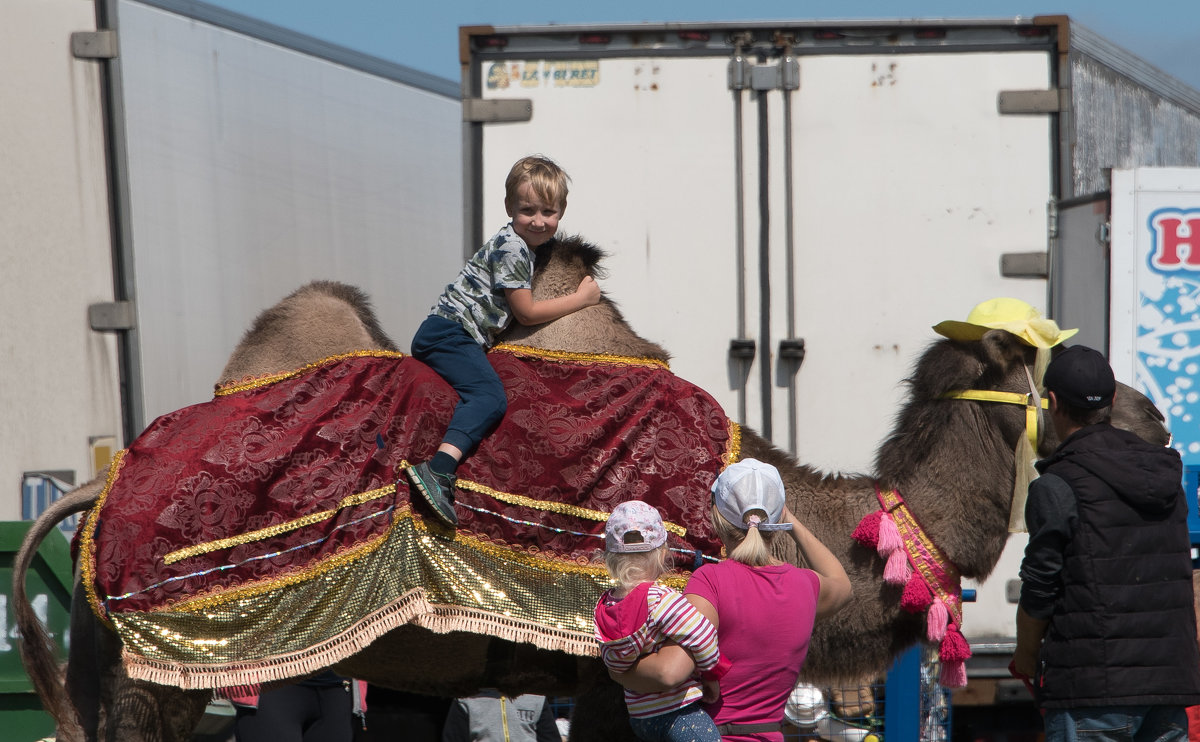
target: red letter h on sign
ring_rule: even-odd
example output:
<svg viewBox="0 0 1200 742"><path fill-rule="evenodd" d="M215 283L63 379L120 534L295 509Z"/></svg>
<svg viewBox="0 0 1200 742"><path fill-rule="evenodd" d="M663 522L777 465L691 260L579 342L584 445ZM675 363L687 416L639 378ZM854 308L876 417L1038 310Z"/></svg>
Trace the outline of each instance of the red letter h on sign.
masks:
<svg viewBox="0 0 1200 742"><path fill-rule="evenodd" d="M1181 228L1185 223L1176 210L1173 214L1169 212L1158 215L1154 215L1151 220L1151 226L1154 233L1156 248L1152 257L1152 263L1154 267L1167 270L1179 268L1182 261L1186 261L1187 267L1200 267L1200 216L1194 216L1186 220L1186 234L1181 234ZM1186 257L1181 259L1180 248L1186 245Z"/></svg>

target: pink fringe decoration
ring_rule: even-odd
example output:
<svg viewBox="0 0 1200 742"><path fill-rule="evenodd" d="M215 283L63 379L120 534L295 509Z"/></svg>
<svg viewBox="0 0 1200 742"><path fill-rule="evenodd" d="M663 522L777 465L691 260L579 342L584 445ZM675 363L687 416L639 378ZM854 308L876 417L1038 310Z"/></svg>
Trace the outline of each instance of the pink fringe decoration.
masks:
<svg viewBox="0 0 1200 742"><path fill-rule="evenodd" d="M900 602L901 608L910 613L919 613L926 609L933 602L933 594L923 579L910 579L905 586Z"/></svg>
<svg viewBox="0 0 1200 742"><path fill-rule="evenodd" d="M949 622L949 611L943 602L939 599L933 601L929 608L926 618L926 634L929 641L934 642L940 642L945 636L947 632L947 626Z"/></svg>
<svg viewBox="0 0 1200 742"><path fill-rule="evenodd" d="M877 510L870 513L863 518L852 534L852 538L859 543L865 546L873 548L877 546L879 539L879 524L882 517L882 511Z"/></svg>
<svg viewBox="0 0 1200 742"><path fill-rule="evenodd" d="M953 688L966 686L967 682L965 668L965 662L971 655L970 647L961 633L957 625L949 624L940 645L939 658L942 663L940 681L943 686Z"/></svg>
<svg viewBox="0 0 1200 742"><path fill-rule="evenodd" d="M883 509L864 516L851 535L853 539L864 546L873 547L885 561L883 579L888 584L904 586L899 605L905 611L916 614L926 610L926 639L939 644L939 658L941 665L940 684L948 688L959 688L967 685L965 662L971 655L970 646L962 635L953 611L960 594L957 573L941 551L934 546L928 547L917 541L912 558L928 570L916 575L897 522L901 519L906 528L920 533L921 529L895 489L884 493L876 491Z"/></svg>
<svg viewBox="0 0 1200 742"><path fill-rule="evenodd" d="M886 583L897 585L904 585L912 578L912 568L908 561L907 553L902 549L896 549L889 554L883 573L883 578Z"/></svg>
<svg viewBox="0 0 1200 742"><path fill-rule="evenodd" d="M951 624L947 629L939 650L939 658L943 663L954 661L964 661L971 656L970 647L956 625Z"/></svg>
<svg viewBox="0 0 1200 742"><path fill-rule="evenodd" d="M961 688L967 686L967 680L964 663L960 661L956 661L951 663L944 663L941 668L940 677L940 684L945 687L950 688Z"/></svg>
<svg viewBox="0 0 1200 742"><path fill-rule="evenodd" d="M881 557L887 558L892 553L896 550L903 550L904 546L902 537L897 526L892 517L881 517L878 532L878 537L877 550Z"/></svg>

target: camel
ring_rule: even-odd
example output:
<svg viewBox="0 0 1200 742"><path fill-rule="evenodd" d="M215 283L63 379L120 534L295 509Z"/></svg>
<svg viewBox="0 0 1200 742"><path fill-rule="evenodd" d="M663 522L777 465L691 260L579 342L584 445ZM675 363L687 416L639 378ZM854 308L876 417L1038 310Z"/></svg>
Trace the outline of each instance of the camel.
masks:
<svg viewBox="0 0 1200 742"><path fill-rule="evenodd" d="M742 429L740 454L776 465L784 477L790 509L842 560L853 582L854 600L834 619L817 625L803 677L816 684L881 675L899 653L926 637L925 617L901 608L902 588L884 581L885 562L876 551L850 538L860 521L878 508L877 489L898 491L961 576L984 580L994 567L1005 543L1014 478L1014 447L1027 432L1025 406L946 398L947 392L980 389L1026 394L1034 350L1000 329L975 342L936 341L922 354L908 382L909 394L892 432L879 449L874 474L829 474L800 463L749 429ZM118 638L90 612L85 590L78 583L72 613L72 639L64 689L46 635L33 613L24 589L24 575L41 539L66 516L92 508L104 486L103 477L82 486L51 507L37 522L16 556L14 599L25 664L47 710L57 719L59 740L186 740L212 693L131 679L122 666ZM469 632L442 633L404 624L376 640L369 649L336 662L335 671L397 689L443 696L465 696L483 687L577 697L572 739L631 739L619 691L595 658ZM333 282L315 282L300 289L260 316L233 352L218 385L310 364L327 357L363 349L395 351L360 290ZM636 335L607 297L600 304L539 327L511 329L501 340L510 346L668 361L665 349ZM579 238L562 238L540 252L533 291L538 299L574 289L584 274L600 275L601 250ZM1145 397L1124 386L1114 421L1152 441L1167 443L1161 417ZM796 562L798 556L785 545L781 556ZM1053 442L1043 435L1042 451L1053 449Z"/></svg>

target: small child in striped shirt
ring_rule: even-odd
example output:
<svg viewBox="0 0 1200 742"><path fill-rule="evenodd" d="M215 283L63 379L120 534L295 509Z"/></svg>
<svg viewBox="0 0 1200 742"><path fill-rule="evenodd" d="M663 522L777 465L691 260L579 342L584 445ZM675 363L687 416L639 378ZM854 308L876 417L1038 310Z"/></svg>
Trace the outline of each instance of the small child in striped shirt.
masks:
<svg viewBox="0 0 1200 742"><path fill-rule="evenodd" d="M667 691L651 693L624 692L632 729L643 742L720 742L721 736L709 715L699 707L699 700L715 701L719 694L718 680L730 666L720 658L716 628L678 592L656 582L667 569L666 531L658 510L643 501L621 502L610 514L605 531L605 563L617 586L604 593L595 609L595 628L602 659L609 670L618 674L629 670L639 657L655 652L665 642L671 640L691 653L700 674Z"/></svg>

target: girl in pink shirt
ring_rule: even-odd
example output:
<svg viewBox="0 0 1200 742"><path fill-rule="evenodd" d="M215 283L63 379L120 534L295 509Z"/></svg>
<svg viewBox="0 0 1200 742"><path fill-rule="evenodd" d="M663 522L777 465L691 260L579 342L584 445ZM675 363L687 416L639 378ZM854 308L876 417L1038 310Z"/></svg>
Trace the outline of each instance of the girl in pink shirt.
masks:
<svg viewBox="0 0 1200 742"><path fill-rule="evenodd" d="M726 667L720 664L716 629L696 608L677 592L655 581L666 571L666 533L659 511L642 501L627 501L615 507L606 524L605 564L618 585L604 593L595 609L595 627L601 657L610 672L621 673L630 669L639 658L658 649L669 639L688 655L712 689L711 698L717 698L716 679ZM711 717L700 708L699 701L707 695L699 679L690 672L670 686L643 692L625 690L625 699L634 733L644 742L720 742L720 736Z"/></svg>

